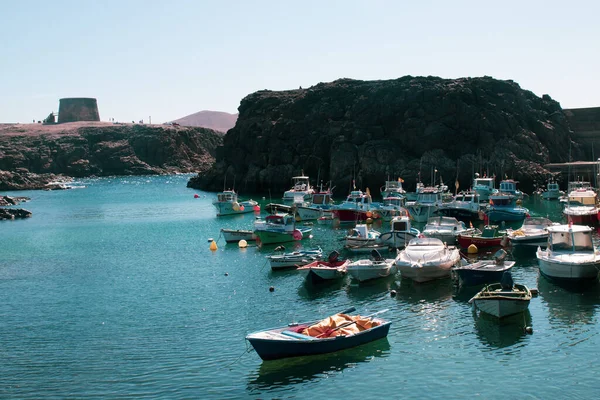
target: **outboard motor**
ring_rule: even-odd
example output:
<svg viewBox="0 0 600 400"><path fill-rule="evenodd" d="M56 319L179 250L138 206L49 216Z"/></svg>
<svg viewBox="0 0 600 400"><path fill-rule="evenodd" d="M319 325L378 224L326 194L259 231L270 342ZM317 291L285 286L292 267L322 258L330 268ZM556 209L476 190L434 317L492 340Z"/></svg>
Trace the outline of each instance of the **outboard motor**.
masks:
<svg viewBox="0 0 600 400"><path fill-rule="evenodd" d="M371 254L372 258L376 261L383 261L383 258L379 252L375 249L374 248L371 252Z"/></svg>
<svg viewBox="0 0 600 400"><path fill-rule="evenodd" d="M332 263L337 261L339 256L339 252L338 252L334 250L329 255L328 260L331 264Z"/></svg>
<svg viewBox="0 0 600 400"><path fill-rule="evenodd" d="M514 282L511 273L507 271L503 273L500 283L503 290L512 290L513 288Z"/></svg>

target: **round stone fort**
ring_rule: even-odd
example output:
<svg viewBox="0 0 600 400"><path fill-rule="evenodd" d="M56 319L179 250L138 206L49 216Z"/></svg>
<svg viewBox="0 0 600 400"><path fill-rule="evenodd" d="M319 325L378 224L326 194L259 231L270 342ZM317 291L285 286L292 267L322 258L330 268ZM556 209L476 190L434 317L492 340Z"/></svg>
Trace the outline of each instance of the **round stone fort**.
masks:
<svg viewBox="0 0 600 400"><path fill-rule="evenodd" d="M74 122L81 121L100 121L96 98L63 98L60 99L58 115L58 123Z"/></svg>

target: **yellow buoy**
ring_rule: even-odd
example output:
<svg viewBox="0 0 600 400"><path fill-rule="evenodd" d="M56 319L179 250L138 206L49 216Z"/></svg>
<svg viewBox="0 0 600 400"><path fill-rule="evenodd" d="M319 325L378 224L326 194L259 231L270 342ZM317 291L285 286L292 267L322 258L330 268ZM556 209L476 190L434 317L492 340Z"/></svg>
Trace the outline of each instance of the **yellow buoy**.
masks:
<svg viewBox="0 0 600 400"><path fill-rule="evenodd" d="M209 247L211 251L216 251L218 247L217 246L216 242L213 240L210 245Z"/></svg>
<svg viewBox="0 0 600 400"><path fill-rule="evenodd" d="M366 221L367 224L372 224L373 222L372 218L367 218Z"/></svg>
<svg viewBox="0 0 600 400"><path fill-rule="evenodd" d="M247 246L247 241L243 239L241 239L238 243L238 247L241 248L246 248Z"/></svg>
<svg viewBox="0 0 600 400"><path fill-rule="evenodd" d="M471 254L476 254L478 251L478 249L476 245L474 244L470 244L468 248L468 253Z"/></svg>

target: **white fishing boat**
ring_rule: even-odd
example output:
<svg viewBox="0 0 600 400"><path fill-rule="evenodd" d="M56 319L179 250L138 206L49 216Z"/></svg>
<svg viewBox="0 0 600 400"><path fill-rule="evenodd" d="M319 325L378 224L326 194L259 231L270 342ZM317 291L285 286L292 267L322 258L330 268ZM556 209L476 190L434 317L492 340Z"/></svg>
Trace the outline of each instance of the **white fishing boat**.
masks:
<svg viewBox="0 0 600 400"><path fill-rule="evenodd" d="M410 218L407 214L394 217L390 223L390 231L381 233L378 239L379 243L395 249L405 247L408 242L420 235L420 231L412 226Z"/></svg>
<svg viewBox="0 0 600 400"><path fill-rule="evenodd" d="M481 311L494 316L500 318L519 313L524 311L528 308L532 295L530 290L524 285L514 284L509 272L505 272L500 283L496 283L488 285L468 301Z"/></svg>
<svg viewBox="0 0 600 400"><path fill-rule="evenodd" d="M283 202L287 204L294 204L301 203L306 201L310 201L311 196L314 192L314 188L310 184L308 176L300 175L302 176L298 176L292 177L293 185L292 183L292 188L284 192L283 198Z"/></svg>
<svg viewBox="0 0 600 400"><path fill-rule="evenodd" d="M306 265L321 258L322 256L322 251L321 247L316 249L306 249L280 254L272 254L266 257L270 263L271 269L275 270L291 268L295 268Z"/></svg>
<svg viewBox="0 0 600 400"><path fill-rule="evenodd" d="M495 177L480 177L478 173L476 173L472 185L472 190L477 193L481 202L487 202L490 195L498 194L498 190L495 187Z"/></svg>
<svg viewBox="0 0 600 400"><path fill-rule="evenodd" d="M448 246L438 239L432 238L417 238L411 240L404 250L400 251L395 261L403 278L408 278L418 282L424 282L450 276L452 267L460 263L460 254L458 249L453 246Z"/></svg>
<svg viewBox="0 0 600 400"><path fill-rule="evenodd" d="M563 213L568 221L577 224L591 226L596 226L598 223L598 216L599 212L597 194L595 190L586 182L581 182L582 186L573 190L568 193L567 203L563 210ZM582 185L587 183L587 186Z"/></svg>
<svg viewBox="0 0 600 400"><path fill-rule="evenodd" d="M569 224L548 227L549 236L546 249L538 248L536 254L540 271L544 275L551 278L574 281L594 280L598 280L598 270L600 267L600 255L593 242L592 237L592 228L588 226L574 225Z"/></svg>
<svg viewBox="0 0 600 400"><path fill-rule="evenodd" d="M296 214L300 220L304 221L317 220L322 217L327 215L333 218L333 213L331 209L332 203L333 205L332 193L330 189L321 190L312 194L311 201L310 203L296 205Z"/></svg>
<svg viewBox="0 0 600 400"><path fill-rule="evenodd" d="M372 250L370 259L363 259L350 263L347 268L348 273L355 279L360 282L380 278L384 278L394 274L397 272L397 267L394 262L394 259L386 259L376 250Z"/></svg>
<svg viewBox="0 0 600 400"><path fill-rule="evenodd" d="M383 204L378 207L377 212L380 216L383 221L388 221L397 216L405 215L409 216L408 211L404 206L405 202L405 198L401 197L387 197L383 199Z"/></svg>
<svg viewBox="0 0 600 400"><path fill-rule="evenodd" d="M255 241L256 237L252 230L238 230L221 228L221 233L227 243L237 243L241 240L245 240L246 242Z"/></svg>
<svg viewBox="0 0 600 400"><path fill-rule="evenodd" d="M233 190L227 190L217 194L217 198L212 203L217 210L217 215L218 217L222 216L235 215L260 211L260 207L257 202L253 200L241 201L238 200L238 194Z"/></svg>
<svg viewBox="0 0 600 400"><path fill-rule="evenodd" d="M483 219L483 214L480 203L479 196L476 192L470 191L466 192L461 192L456 195L452 201L446 203L442 203L438 211L439 214L444 216L457 218L458 220L467 221L479 220Z"/></svg>
<svg viewBox="0 0 600 400"><path fill-rule="evenodd" d="M389 181L391 180L386 181L384 185L380 189L380 193L382 198L393 197L404 198L406 193L402 186L402 182L405 182L400 178L396 181Z"/></svg>
<svg viewBox="0 0 600 400"><path fill-rule="evenodd" d="M539 246L545 247L548 241L548 235L549 237L548 228L551 226L555 226L560 224L553 222L547 218L541 217L531 217L525 219L522 226L518 229L514 230L509 228L505 231L510 241L510 243L513 247L530 246L538 247Z"/></svg>
<svg viewBox="0 0 600 400"><path fill-rule="evenodd" d="M437 215L439 208L442 204L442 200L441 193L437 187L426 187L420 191L415 202L406 202L406 208L415 222L426 222L429 218Z"/></svg>
<svg viewBox="0 0 600 400"><path fill-rule="evenodd" d="M476 232L477 228L467 228L464 222L460 221L452 217L443 217L433 217L429 219L422 232L425 237L436 238L448 244L456 244L458 234L468 234Z"/></svg>

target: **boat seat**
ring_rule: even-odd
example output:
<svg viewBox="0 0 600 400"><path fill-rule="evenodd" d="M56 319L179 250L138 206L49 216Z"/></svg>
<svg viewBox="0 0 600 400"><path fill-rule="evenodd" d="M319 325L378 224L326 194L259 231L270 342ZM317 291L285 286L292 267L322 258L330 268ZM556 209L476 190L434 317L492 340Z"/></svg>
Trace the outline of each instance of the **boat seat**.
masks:
<svg viewBox="0 0 600 400"><path fill-rule="evenodd" d="M376 261L384 261L384 259L379 252L375 249L374 248L371 252L371 254L372 258Z"/></svg>

